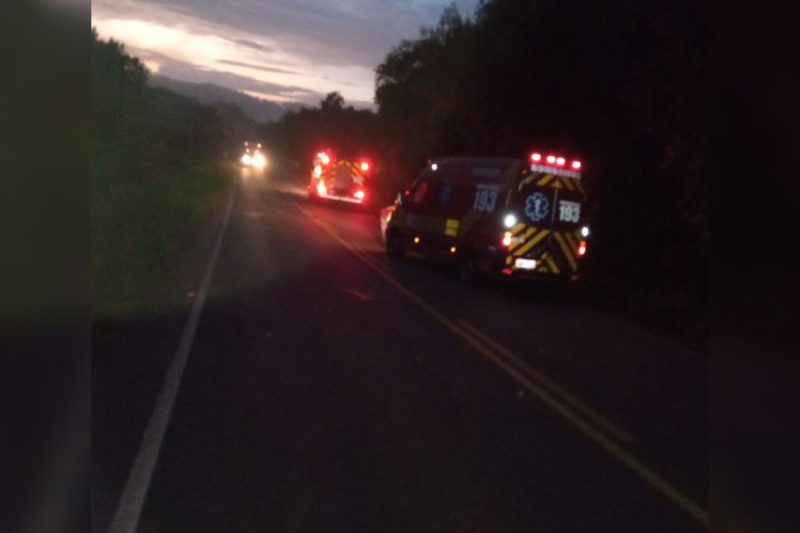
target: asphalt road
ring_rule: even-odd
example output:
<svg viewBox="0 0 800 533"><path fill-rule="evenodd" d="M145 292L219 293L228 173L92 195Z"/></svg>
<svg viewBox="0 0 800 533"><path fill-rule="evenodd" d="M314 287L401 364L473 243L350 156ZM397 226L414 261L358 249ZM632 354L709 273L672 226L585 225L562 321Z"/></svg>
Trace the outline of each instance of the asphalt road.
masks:
<svg viewBox="0 0 800 533"><path fill-rule="evenodd" d="M306 203L303 189L277 173L241 172L221 240L217 240L224 216L198 238L197 279L191 280L197 328L186 330L189 310L117 325L113 335L97 334L93 359L93 531L107 531L120 506L114 531L171 532L304 531L559 531L662 532L702 531L707 517L706 398L707 374L704 356L590 310L572 291L508 285L462 286L448 266L411 258L395 263L388 261L379 242L376 213ZM202 275L220 244L202 309ZM186 354L185 368L174 370L182 338ZM129 475L144 465L153 476Z"/></svg>

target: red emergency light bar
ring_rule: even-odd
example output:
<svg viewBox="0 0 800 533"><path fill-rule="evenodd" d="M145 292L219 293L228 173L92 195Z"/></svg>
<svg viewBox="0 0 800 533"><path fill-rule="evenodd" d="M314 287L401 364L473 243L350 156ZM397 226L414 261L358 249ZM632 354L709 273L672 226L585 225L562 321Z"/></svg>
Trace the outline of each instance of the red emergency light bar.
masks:
<svg viewBox="0 0 800 533"><path fill-rule="evenodd" d="M533 166L545 168L545 166L562 167L567 166L567 159L562 156L553 154L543 155L539 152L532 152L530 155L530 159ZM582 162L578 160L573 160L568 166L574 172L564 171L568 174L575 174L575 177L579 177L579 172L582 167Z"/></svg>
<svg viewBox="0 0 800 533"><path fill-rule="evenodd" d="M323 164L325 165L329 164L331 159L327 152L328 151L321 151L316 154L316 158Z"/></svg>

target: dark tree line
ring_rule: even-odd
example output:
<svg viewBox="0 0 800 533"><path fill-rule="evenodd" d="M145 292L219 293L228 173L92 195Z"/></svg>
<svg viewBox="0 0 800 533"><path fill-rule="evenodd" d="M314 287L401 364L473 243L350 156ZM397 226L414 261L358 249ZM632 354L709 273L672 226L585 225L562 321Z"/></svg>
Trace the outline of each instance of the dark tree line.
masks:
<svg viewBox="0 0 800 533"><path fill-rule="evenodd" d="M166 168L210 160L220 157L225 141L225 128L218 112L213 107L201 105L193 100L164 89L150 87L147 83L148 72L140 60L127 54L121 44L113 40L102 41L92 30L92 143L96 155L95 160L110 163L119 177L158 173Z"/></svg>
<svg viewBox="0 0 800 533"><path fill-rule="evenodd" d="M266 124L262 129L262 134L270 149L279 151L293 160L302 168L310 171L311 159L316 151L330 148L341 154L351 157L373 156L383 152L383 135L375 113L346 106L343 98L338 92L328 94L315 108L303 108L285 113L277 122Z"/></svg>

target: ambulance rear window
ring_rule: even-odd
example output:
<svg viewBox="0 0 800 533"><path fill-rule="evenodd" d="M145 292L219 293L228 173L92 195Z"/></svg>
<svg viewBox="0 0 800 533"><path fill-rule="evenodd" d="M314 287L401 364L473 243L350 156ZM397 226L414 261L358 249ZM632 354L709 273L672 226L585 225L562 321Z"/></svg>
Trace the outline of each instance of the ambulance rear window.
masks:
<svg viewBox="0 0 800 533"><path fill-rule="evenodd" d="M499 182L503 174L506 170L506 167L496 166L445 165L440 167L435 171L429 170L427 174L428 178L434 178L440 181L445 181L453 183L487 183L494 184Z"/></svg>

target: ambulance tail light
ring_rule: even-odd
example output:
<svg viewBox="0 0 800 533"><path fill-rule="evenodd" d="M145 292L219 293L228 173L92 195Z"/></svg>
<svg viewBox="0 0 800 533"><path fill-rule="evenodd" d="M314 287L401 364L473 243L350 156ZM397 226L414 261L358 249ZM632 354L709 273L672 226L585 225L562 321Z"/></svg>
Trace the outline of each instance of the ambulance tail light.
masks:
<svg viewBox="0 0 800 533"><path fill-rule="evenodd" d="M578 248L577 252L579 256L583 256L586 254L587 248L586 241L581 241Z"/></svg>
<svg viewBox="0 0 800 533"><path fill-rule="evenodd" d="M532 162L540 162L542 159L542 155L539 153L536 152L532 153L530 157Z"/></svg>
<svg viewBox="0 0 800 533"><path fill-rule="evenodd" d="M360 201L364 201L366 194L364 190L358 189L360 190L355 191L354 196L354 197Z"/></svg>
<svg viewBox="0 0 800 533"><path fill-rule="evenodd" d="M366 172L369 171L370 166L368 162L366 161L362 161L360 164L360 168L362 172Z"/></svg>
<svg viewBox="0 0 800 533"><path fill-rule="evenodd" d="M505 232L502 238L502 245L505 247L509 247L512 243L512 236L511 232Z"/></svg>
<svg viewBox="0 0 800 533"><path fill-rule="evenodd" d="M326 195L327 193L327 188L324 182L320 181L317 185L316 189L318 194L322 196Z"/></svg>

